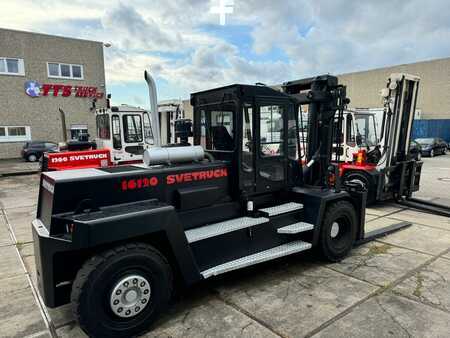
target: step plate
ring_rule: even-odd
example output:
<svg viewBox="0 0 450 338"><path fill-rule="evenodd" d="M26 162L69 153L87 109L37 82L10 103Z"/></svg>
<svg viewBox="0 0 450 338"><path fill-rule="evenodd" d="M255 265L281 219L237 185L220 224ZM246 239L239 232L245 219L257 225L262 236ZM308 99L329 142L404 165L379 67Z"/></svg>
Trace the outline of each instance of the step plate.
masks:
<svg viewBox="0 0 450 338"><path fill-rule="evenodd" d="M207 270L200 272L205 279L214 276L238 269L253 265L285 256L303 251L311 248L312 244L302 241L296 241L285 244L251 255L240 258L211 268Z"/></svg>
<svg viewBox="0 0 450 338"><path fill-rule="evenodd" d="M278 234L295 234L314 229L314 225L309 223L303 222L299 222L293 224L282 227L277 229Z"/></svg>
<svg viewBox="0 0 450 338"><path fill-rule="evenodd" d="M242 217L234 219L213 224L185 231L185 234L189 243L196 242L205 239L217 236L238 230L261 224L266 223L270 220L264 217L255 218L247 217Z"/></svg>
<svg viewBox="0 0 450 338"><path fill-rule="evenodd" d="M260 209L258 210L265 213L269 216L274 216L293 211L303 209L303 204L292 202L288 202L290 203L287 203L271 207Z"/></svg>

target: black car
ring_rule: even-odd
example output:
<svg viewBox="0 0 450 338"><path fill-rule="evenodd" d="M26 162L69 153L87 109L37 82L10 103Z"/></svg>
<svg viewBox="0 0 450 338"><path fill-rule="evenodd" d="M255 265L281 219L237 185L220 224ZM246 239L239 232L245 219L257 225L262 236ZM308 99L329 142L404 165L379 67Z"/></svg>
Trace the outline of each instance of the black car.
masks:
<svg viewBox="0 0 450 338"><path fill-rule="evenodd" d="M427 156L434 157L435 155L442 154L446 154L448 146L446 142L443 139L439 138L419 138L415 140L415 141L420 144L422 148L421 152L423 156Z"/></svg>
<svg viewBox="0 0 450 338"><path fill-rule="evenodd" d="M58 152L58 146L56 143L45 141L31 141L26 143L25 144L21 152L22 157L26 160L30 162L34 162L39 160L45 152Z"/></svg>
<svg viewBox="0 0 450 338"><path fill-rule="evenodd" d="M421 159L421 153L422 149L421 145L417 142L415 141L411 141L410 145L410 149L409 151L412 156L415 160L420 161Z"/></svg>

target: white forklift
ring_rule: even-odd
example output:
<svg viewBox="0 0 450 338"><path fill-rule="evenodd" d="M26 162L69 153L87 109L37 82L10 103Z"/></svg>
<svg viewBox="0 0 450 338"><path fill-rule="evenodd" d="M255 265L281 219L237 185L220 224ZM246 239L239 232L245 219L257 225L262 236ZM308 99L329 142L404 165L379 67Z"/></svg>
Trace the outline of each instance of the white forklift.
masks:
<svg viewBox="0 0 450 338"><path fill-rule="evenodd" d="M114 106L108 108L101 108L95 110L97 133L96 144L99 149L110 149L111 159L112 164L121 164L142 162L143 154L145 150L153 146L153 135L151 125L149 112L141 108L124 105Z"/></svg>

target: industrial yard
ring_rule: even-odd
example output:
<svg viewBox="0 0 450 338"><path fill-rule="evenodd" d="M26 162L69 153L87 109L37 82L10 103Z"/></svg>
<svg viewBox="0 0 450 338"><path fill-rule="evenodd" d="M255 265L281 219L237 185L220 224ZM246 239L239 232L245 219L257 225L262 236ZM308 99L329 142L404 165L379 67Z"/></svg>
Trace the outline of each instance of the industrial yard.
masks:
<svg viewBox="0 0 450 338"><path fill-rule="evenodd" d="M296 255L224 275L204 282L189 290L179 291L168 313L162 317L145 337L197 337L201 336L282 337L447 337L450 327L450 223L448 218L424 213L401 207L395 204L384 204L367 209L366 224L368 230L402 221L414 222L411 227L355 249L340 263L330 264L319 261L312 253ZM0 306L2 315L0 337L85 337L72 316L69 305L54 310L44 307L37 291L31 221L35 216L39 178L38 174L0 178L2 189L0 195L0 250L2 259L0 265ZM450 205L448 195L450 166L450 155L424 159L420 197Z"/></svg>

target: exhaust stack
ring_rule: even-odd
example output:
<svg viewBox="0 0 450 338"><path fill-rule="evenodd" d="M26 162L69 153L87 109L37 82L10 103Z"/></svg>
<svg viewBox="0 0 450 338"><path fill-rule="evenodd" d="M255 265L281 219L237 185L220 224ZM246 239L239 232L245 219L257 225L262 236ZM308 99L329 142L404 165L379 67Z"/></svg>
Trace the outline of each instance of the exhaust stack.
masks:
<svg viewBox="0 0 450 338"><path fill-rule="evenodd" d="M155 147L161 147L161 139L160 128L159 115L157 101L156 83L150 74L146 70L144 73L144 77L147 83L149 90L150 105L151 115L151 120L153 136L154 144Z"/></svg>

